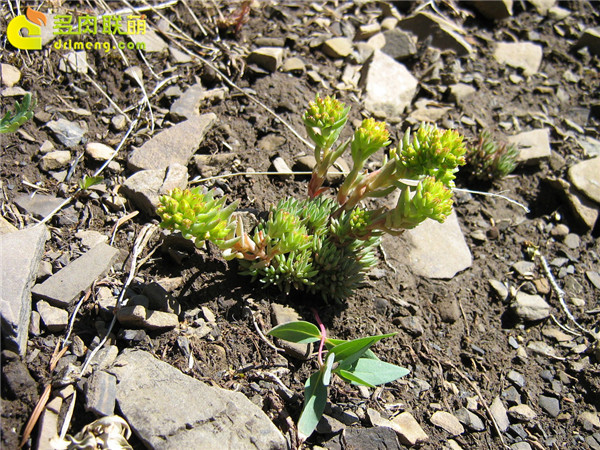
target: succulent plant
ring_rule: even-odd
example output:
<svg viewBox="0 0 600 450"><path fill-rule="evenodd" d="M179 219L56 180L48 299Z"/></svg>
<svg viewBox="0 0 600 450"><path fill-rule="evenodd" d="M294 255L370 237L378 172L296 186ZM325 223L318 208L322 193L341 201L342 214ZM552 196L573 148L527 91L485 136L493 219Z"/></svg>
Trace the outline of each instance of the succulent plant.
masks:
<svg viewBox="0 0 600 450"><path fill-rule="evenodd" d="M520 151L515 145L509 145L505 143L499 143L494 140L489 132L484 130L481 133L476 145L469 148L466 157L472 177L480 180L487 181L503 178L512 172L516 167L518 158Z"/></svg>
<svg viewBox="0 0 600 450"><path fill-rule="evenodd" d="M232 217L237 201L226 207L224 198L214 199L214 191L203 192L198 188L187 190L175 190L161 197L158 211L163 227L179 231L200 246L206 239L214 242L222 251L225 259L239 259L243 274L268 285L276 285L287 294L293 288L321 295L325 300L342 300L350 295L362 282L367 271L377 263L375 251L384 233L396 235L419 224L428 218L442 222L452 212L452 192L456 170L465 163L463 137L455 131L439 129L431 125L423 125L414 133L408 130L397 148L392 148L383 159L380 168L370 172L364 168L366 161L377 152L390 144L386 123L369 118L364 120L351 139L335 147L348 116L349 108L335 98L317 96L303 116L307 132L315 144L316 165L313 171L306 200L286 198L270 209L268 218L261 220L253 231L245 231L241 221ZM353 164L335 199L324 196L323 182L328 170L349 145ZM366 209L360 205L365 199L386 196L396 190L400 192L395 208Z"/></svg>

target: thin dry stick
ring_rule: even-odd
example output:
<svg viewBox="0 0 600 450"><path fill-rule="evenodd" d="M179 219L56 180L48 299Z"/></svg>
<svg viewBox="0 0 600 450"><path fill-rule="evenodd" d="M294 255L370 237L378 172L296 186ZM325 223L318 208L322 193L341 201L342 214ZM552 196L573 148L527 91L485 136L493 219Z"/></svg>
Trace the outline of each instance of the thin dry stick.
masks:
<svg viewBox="0 0 600 450"><path fill-rule="evenodd" d="M182 0L182 3L188 11L192 17L194 21L202 33L205 37L209 35L208 34L197 17L188 4L187 0Z"/></svg>
<svg viewBox="0 0 600 450"><path fill-rule="evenodd" d="M465 326L467 336L470 336L470 330L469 323L468 321L461 302L459 298L458 303L459 307L462 315Z"/></svg>
<svg viewBox="0 0 600 450"><path fill-rule="evenodd" d="M508 448L504 441L502 433L494 417L483 396L477 385L472 382L463 372L450 362L446 360L446 363L456 371L469 385L476 393L480 399L482 404L493 424L496 432L500 440L503 447Z"/></svg>
<svg viewBox="0 0 600 450"><path fill-rule="evenodd" d="M106 342L116 322L116 311L126 304L123 300L127 289L133 280L137 269L138 256L156 230L156 226L152 224L147 224L140 233L137 238L132 251L132 261L129 275L121 290L113 318L107 329L104 337L101 341L90 353L87 357L81 369L81 374L83 377L96 354Z"/></svg>
<svg viewBox="0 0 600 450"><path fill-rule="evenodd" d="M268 340L260 328L257 323L254 315L254 311L250 310L251 311L251 315L255 329L260 338L271 348L276 351L281 352L284 350L277 347Z"/></svg>
<svg viewBox="0 0 600 450"><path fill-rule="evenodd" d="M121 225L130 219L131 219L139 214L139 211L134 211L118 219L114 226L112 231L111 234L110 245L112 245L118 229Z"/></svg>
<svg viewBox="0 0 600 450"><path fill-rule="evenodd" d="M61 431L59 436L61 440L63 440L67 432L70 425L73 414L76 399L78 391L74 390L71 396L71 400L64 418L63 424L61 428Z"/></svg>
<svg viewBox="0 0 600 450"><path fill-rule="evenodd" d="M49 399L51 391L51 384L47 384L34 410L25 427L22 438L19 444L19 448L23 447L29 438L39 418Z"/></svg>
<svg viewBox="0 0 600 450"><path fill-rule="evenodd" d="M95 283L88 289L84 295L78 302L71 316L68 327L67 332L63 340L62 345L63 348L67 346L68 340L71 334L76 316L83 302L87 300L90 296Z"/></svg>
<svg viewBox="0 0 600 450"><path fill-rule="evenodd" d="M559 299L559 302L563 310L567 316L579 330L592 337L597 340L599 339L598 335L580 325L570 311L565 301L565 293L558 285L554 277L545 257L538 251L540 250L535 250L534 255L538 257L542 264L545 274L549 280L552 287Z"/></svg>
<svg viewBox="0 0 600 450"><path fill-rule="evenodd" d="M112 99L90 76L85 73L83 74L86 78L88 82L89 81L109 102L116 110L126 118L127 122L131 122L132 121L129 117Z"/></svg>
<svg viewBox="0 0 600 450"><path fill-rule="evenodd" d="M520 207L529 213L530 211L526 206L520 203L515 200L508 197L500 194L481 191L472 190L459 188L453 188L452 191L465 192L475 194L500 198L505 200L510 203L514 204Z"/></svg>

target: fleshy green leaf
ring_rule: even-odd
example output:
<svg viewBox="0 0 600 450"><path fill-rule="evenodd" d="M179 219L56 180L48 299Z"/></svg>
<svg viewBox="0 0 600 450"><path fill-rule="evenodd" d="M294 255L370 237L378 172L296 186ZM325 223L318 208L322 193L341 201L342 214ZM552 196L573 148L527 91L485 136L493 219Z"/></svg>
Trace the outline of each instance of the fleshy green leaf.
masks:
<svg viewBox="0 0 600 450"><path fill-rule="evenodd" d="M325 341L325 345L328 350L330 350L337 345L341 344L348 341L340 339L328 338ZM369 349L367 349L365 353L363 355L364 358L368 358L378 360L380 359Z"/></svg>
<svg viewBox="0 0 600 450"><path fill-rule="evenodd" d="M365 381L353 373L349 371L341 369L338 369L337 373L343 378L347 380L352 382L354 384L362 385L368 387L375 387L375 385L373 385Z"/></svg>
<svg viewBox="0 0 600 450"><path fill-rule="evenodd" d="M371 336L350 341L345 342L334 347L330 351L336 354L336 361L340 361L340 369L348 369L355 362L375 343L384 338L393 336L397 333L390 333L390 334Z"/></svg>
<svg viewBox="0 0 600 450"><path fill-rule="evenodd" d="M328 387L323 381L328 381L331 374L331 367L335 358L333 354L329 354L326 364L322 366L320 370L312 375L307 381L305 385L305 398L304 407L297 425L298 433L300 440L303 441L309 437L316 427L324 411L327 400Z"/></svg>
<svg viewBox="0 0 600 450"><path fill-rule="evenodd" d="M360 358L350 369L344 370L339 370L339 374L344 377L357 384L363 384L369 386L374 386L391 382L406 375L410 372L408 369L378 360L366 358Z"/></svg>
<svg viewBox="0 0 600 450"><path fill-rule="evenodd" d="M88 189L93 186L101 183L104 179L102 176L97 176L95 177L86 175L80 180L78 184L79 184L80 189L84 190Z"/></svg>
<svg viewBox="0 0 600 450"><path fill-rule="evenodd" d="M294 343L306 344L318 341L322 338L319 329L314 324L304 321L298 321L296 322L290 322L279 325L270 330L267 334Z"/></svg>

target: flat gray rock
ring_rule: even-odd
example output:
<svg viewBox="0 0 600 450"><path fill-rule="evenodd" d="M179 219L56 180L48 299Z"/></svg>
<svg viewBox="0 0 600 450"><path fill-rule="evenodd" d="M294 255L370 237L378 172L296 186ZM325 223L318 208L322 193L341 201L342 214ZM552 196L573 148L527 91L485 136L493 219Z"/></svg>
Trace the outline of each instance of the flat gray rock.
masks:
<svg viewBox="0 0 600 450"><path fill-rule="evenodd" d="M598 203L600 203L600 156L584 161L580 162L569 168L568 174L570 182L588 197Z"/></svg>
<svg viewBox="0 0 600 450"><path fill-rule="evenodd" d="M89 288L92 283L104 275L110 268L119 254L119 250L101 242L86 253L70 263L42 283L37 285L32 289L32 293L38 297L46 300L52 304L63 307L67 307L77 300L83 291Z"/></svg>
<svg viewBox="0 0 600 450"><path fill-rule="evenodd" d="M159 197L172 189L177 188L186 189L188 181L188 172L185 166L176 163L169 166L165 169L147 170L140 171L131 176L125 181L121 187L120 192L126 197L139 209L150 218L156 214L156 208L159 203Z"/></svg>
<svg viewBox="0 0 600 450"><path fill-rule="evenodd" d="M548 128L545 128L524 132L508 137L508 143L517 145L521 152L516 160L525 164L533 164L537 163L541 160L549 158L551 156L551 152Z"/></svg>
<svg viewBox="0 0 600 450"><path fill-rule="evenodd" d="M48 195L38 194L32 196L28 194L18 194L14 200L17 206L23 211L30 214L35 217L40 219L46 217L65 200L63 199Z"/></svg>
<svg viewBox="0 0 600 450"><path fill-rule="evenodd" d="M248 57L248 63L255 64L264 69L270 72L274 72L281 66L285 49L277 47L262 47L253 51Z"/></svg>
<svg viewBox="0 0 600 450"><path fill-rule="evenodd" d="M587 47L591 54L600 55L600 26L595 28L590 28L584 31L580 37L576 45L576 48Z"/></svg>
<svg viewBox="0 0 600 450"><path fill-rule="evenodd" d="M385 46L380 50L389 56L399 61L406 59L416 54L417 50L416 45L416 37L411 33L403 31L397 28L396 28L383 32L385 39Z"/></svg>
<svg viewBox="0 0 600 450"><path fill-rule="evenodd" d="M461 230L455 213L453 212L442 224L429 219L425 221L414 229L405 231L400 237L384 236L383 244L389 259L394 266L404 265L408 266L414 274L428 278L441 279L450 279L459 272L471 266L472 262L472 257Z"/></svg>
<svg viewBox="0 0 600 450"><path fill-rule="evenodd" d="M155 358L148 352L127 349L119 356L110 370L117 378L117 400L121 413L138 437L150 449L215 449L219 448L252 449L287 449L286 440L261 409L248 400L243 394L209 386L202 382L186 375L170 365Z"/></svg>
<svg viewBox="0 0 600 450"><path fill-rule="evenodd" d="M165 170L169 165L177 163L186 166L194 153L199 147L205 135L217 119L215 113L210 113L197 116L177 124L159 133L139 148L135 149L128 158L128 166L132 171L159 169Z"/></svg>
<svg viewBox="0 0 600 450"><path fill-rule="evenodd" d="M381 51L376 50L365 68L360 82L365 86L364 104L366 109L378 117L389 118L396 118L401 116L406 108L410 105L415 94L418 82L410 73L403 64L397 62L391 57Z"/></svg>
<svg viewBox="0 0 600 450"><path fill-rule="evenodd" d="M1 330L8 348L23 355L27 348L27 339L32 307L31 302L31 288L35 281L46 240L51 236L46 226L37 226L5 234L0 236L0 267L2 267L2 276L0 286L0 304Z"/></svg>
<svg viewBox="0 0 600 450"><path fill-rule="evenodd" d="M78 145L81 141L87 130L80 127L77 123L69 121L62 118L48 122L46 125L53 132L57 139L67 147L72 148Z"/></svg>
<svg viewBox="0 0 600 450"><path fill-rule="evenodd" d="M494 57L500 64L504 64L514 68L522 69L524 75L529 76L534 75L538 71L542 61L543 51L541 45L530 43L532 42L499 42L494 53Z"/></svg>

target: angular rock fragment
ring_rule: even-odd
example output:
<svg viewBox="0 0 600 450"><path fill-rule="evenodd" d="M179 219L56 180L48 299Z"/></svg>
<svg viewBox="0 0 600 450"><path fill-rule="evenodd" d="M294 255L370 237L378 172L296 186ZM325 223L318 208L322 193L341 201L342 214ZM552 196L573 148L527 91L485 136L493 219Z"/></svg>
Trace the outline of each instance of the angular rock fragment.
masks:
<svg viewBox="0 0 600 450"><path fill-rule="evenodd" d="M165 169L147 170L139 171L128 178L121 187L120 192L126 197L142 212L150 217L155 216L160 196L175 188L186 189L188 182L188 174L186 166L175 163Z"/></svg>
<svg viewBox="0 0 600 450"><path fill-rule="evenodd" d="M32 289L32 293L38 297L46 300L52 304L62 307L67 307L77 300L83 291L89 288L93 282L105 274L111 267L115 261L119 253L118 249L112 247L106 244L102 243L97 245L81 256L64 267L41 284L38 284Z"/></svg>
<svg viewBox="0 0 600 450"><path fill-rule="evenodd" d="M511 305L512 311L522 320L526 322L533 322L545 319L550 316L550 306L540 295L532 295L519 291L517 294L515 299Z"/></svg>
<svg viewBox="0 0 600 450"><path fill-rule="evenodd" d="M46 125L53 132L57 139L67 147L72 148L78 145L87 131L79 126L77 123L69 121L62 118L48 122Z"/></svg>
<svg viewBox="0 0 600 450"><path fill-rule="evenodd" d="M86 411L90 411L100 416L106 416L114 414L114 410L116 401L116 377L113 375L101 370L95 370L86 382L85 393L86 398L85 405Z"/></svg>
<svg viewBox="0 0 600 450"><path fill-rule="evenodd" d="M208 113L187 120L162 131L131 153L128 159L128 167L135 171L146 169L165 169L170 165L175 163L186 166L194 153L199 147L205 135L215 122L218 117L213 113Z"/></svg>
<svg viewBox="0 0 600 450"><path fill-rule="evenodd" d="M399 21L398 27L411 32L418 36L420 42L431 36L431 45L442 50L452 50L459 56L467 55L472 52L472 47L460 34L464 34L464 30L452 22L434 14L421 11L414 15Z"/></svg>
<svg viewBox="0 0 600 450"><path fill-rule="evenodd" d="M584 161L580 162L569 168L568 175L570 180L573 185L588 197L600 205L600 156Z"/></svg>
<svg viewBox="0 0 600 450"><path fill-rule="evenodd" d="M0 267L2 267L2 283L0 283L0 304L1 330L8 349L13 350L21 355L25 354L27 347L27 340L32 307L31 302L31 287L35 281L40 261L44 251L45 242L50 236L48 229L43 225L34 227L5 234L0 236Z"/></svg>
<svg viewBox="0 0 600 450"><path fill-rule="evenodd" d="M255 50L248 56L248 63L253 63L270 72L274 72L281 66L285 49L277 47L263 47Z"/></svg>
<svg viewBox="0 0 600 450"><path fill-rule="evenodd" d="M478 0L469 2L484 16L489 19L494 20L500 20L512 16L513 0Z"/></svg>
<svg viewBox="0 0 600 450"><path fill-rule="evenodd" d="M173 119L179 121L192 118L200 115L199 111L200 105L204 97L206 92L202 85L198 83L189 87L171 106L169 113Z"/></svg>
<svg viewBox="0 0 600 450"><path fill-rule="evenodd" d="M550 130L547 128L520 133L514 136L510 136L507 140L509 144L513 144L518 146L520 150L520 153L517 161L527 164L537 164L540 160L549 158L551 154L549 135Z"/></svg>
<svg viewBox="0 0 600 450"><path fill-rule="evenodd" d="M453 436L456 436L464 433L464 428L460 422L453 414L443 411L436 411L430 418L431 423L443 429Z"/></svg>
<svg viewBox="0 0 600 450"><path fill-rule="evenodd" d="M459 225L456 214L454 211L442 224L429 219L413 229L405 231L401 237L395 238L384 236L383 244L387 251L390 262L398 267L406 265L417 275L437 279L450 279L459 272L471 266L472 262L472 257Z"/></svg>
<svg viewBox="0 0 600 450"><path fill-rule="evenodd" d="M352 43L349 39L342 37L336 37L325 41L322 48L324 53L328 56L334 58L343 58L349 55L352 51L353 47Z"/></svg>
<svg viewBox="0 0 600 450"><path fill-rule="evenodd" d="M410 73L403 64L397 62L391 57L380 51L375 51L370 61L363 70L361 82L365 87L364 107L378 117L387 118L396 118L401 116L404 111L410 104L416 92L418 82Z"/></svg>
<svg viewBox="0 0 600 450"><path fill-rule="evenodd" d="M64 330L68 323L68 314L66 310L52 306L46 301L41 300L37 302L36 308L41 317L41 319L48 331L53 332L58 332Z"/></svg>
<svg viewBox="0 0 600 450"><path fill-rule="evenodd" d="M538 71L542 61L543 51L540 45L529 42L499 42L494 53L494 58L501 64L505 64L511 67L518 68L523 70L524 75L529 76L533 75Z"/></svg>

